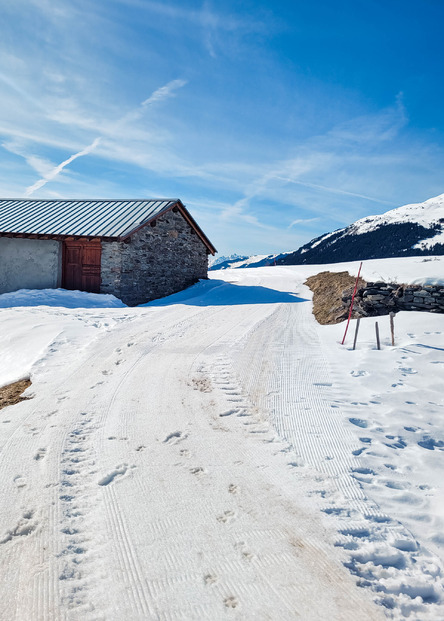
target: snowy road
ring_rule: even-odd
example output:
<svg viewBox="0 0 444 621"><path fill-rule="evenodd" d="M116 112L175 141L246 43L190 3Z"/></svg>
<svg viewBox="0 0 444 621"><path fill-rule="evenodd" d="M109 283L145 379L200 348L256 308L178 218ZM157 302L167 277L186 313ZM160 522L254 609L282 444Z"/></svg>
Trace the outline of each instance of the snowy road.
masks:
<svg viewBox="0 0 444 621"><path fill-rule="evenodd" d="M386 618L370 590L355 586L358 578L369 583L390 578L408 587L394 589L394 616L416 609L409 602L422 593L428 606L416 599L418 618L439 618L439 580L409 533L368 499L354 475L360 467L355 436L343 422L341 391L323 350L306 289L297 273L284 268L275 271L247 270L238 284L209 283L192 298L179 295L175 304L137 308L63 312L81 325L75 343L59 332L33 369L32 399L1 411L0 474L2 485L0 513L0 620L260 619L345 620ZM383 554L398 554L403 562L382 561L381 573L358 574L357 565ZM61 319L57 309L33 310L42 326ZM421 575L430 570L427 584L421 587ZM350 560L350 540L359 541Z"/></svg>

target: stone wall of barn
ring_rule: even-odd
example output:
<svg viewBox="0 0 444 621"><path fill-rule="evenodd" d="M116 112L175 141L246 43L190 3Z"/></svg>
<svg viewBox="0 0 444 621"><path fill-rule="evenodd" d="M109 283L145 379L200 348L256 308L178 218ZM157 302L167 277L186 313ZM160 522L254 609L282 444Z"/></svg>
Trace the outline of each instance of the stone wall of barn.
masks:
<svg viewBox="0 0 444 621"><path fill-rule="evenodd" d="M133 306L175 293L207 277L208 267L208 259L207 248L192 228L179 212L170 211L156 219L155 226L147 225L131 236L129 242L102 242L101 273L101 292L114 294L126 304Z"/></svg>
<svg viewBox="0 0 444 621"><path fill-rule="evenodd" d="M22 238L12 238L0 237L0 293L5 293L15 291L19 289L40 289L61 287L62 254L61 242L49 240L37 240Z"/></svg>

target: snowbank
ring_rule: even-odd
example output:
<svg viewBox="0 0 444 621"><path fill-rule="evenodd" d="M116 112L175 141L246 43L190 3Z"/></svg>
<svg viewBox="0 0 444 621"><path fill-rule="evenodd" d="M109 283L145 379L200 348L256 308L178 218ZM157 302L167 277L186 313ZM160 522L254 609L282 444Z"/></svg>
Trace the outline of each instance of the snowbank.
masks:
<svg viewBox="0 0 444 621"><path fill-rule="evenodd" d="M59 307L70 308L122 308L127 306L114 296L109 294L101 294L89 293L81 291L73 291L61 289L52 289L32 290L22 289L17 291L3 294L0 295L0 308L39 306Z"/></svg>

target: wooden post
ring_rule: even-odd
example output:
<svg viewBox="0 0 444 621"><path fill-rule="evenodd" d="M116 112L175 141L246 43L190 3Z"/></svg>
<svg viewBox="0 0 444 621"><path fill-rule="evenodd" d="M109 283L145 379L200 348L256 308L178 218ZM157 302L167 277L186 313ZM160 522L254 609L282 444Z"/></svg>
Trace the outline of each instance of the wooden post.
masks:
<svg viewBox="0 0 444 621"><path fill-rule="evenodd" d="M358 317L356 324L354 340L353 345L353 350L355 350L357 339L359 329L360 321L360 317Z"/></svg>
<svg viewBox="0 0 444 621"><path fill-rule="evenodd" d="M379 329L378 322L375 322L376 340L377 345L377 349L380 350L380 344Z"/></svg>
<svg viewBox="0 0 444 621"><path fill-rule="evenodd" d="M344 345L345 340L349 325L352 313L354 301L356 293L360 275L362 266L362 262L361 261L357 276L354 289L352 296L349 313L346 327L344 335L341 344Z"/></svg>
<svg viewBox="0 0 444 621"><path fill-rule="evenodd" d="M392 346L396 345L395 344L394 331L394 320L395 314L392 310L392 312L390 312L390 320L391 336Z"/></svg>

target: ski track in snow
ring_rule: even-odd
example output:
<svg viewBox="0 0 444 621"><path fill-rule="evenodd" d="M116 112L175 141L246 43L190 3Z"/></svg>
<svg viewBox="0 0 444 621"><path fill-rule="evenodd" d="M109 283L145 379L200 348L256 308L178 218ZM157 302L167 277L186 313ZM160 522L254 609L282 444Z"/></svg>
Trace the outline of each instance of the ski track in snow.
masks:
<svg viewBox="0 0 444 621"><path fill-rule="evenodd" d="M342 384L327 364L309 304L210 304L203 307L176 305L128 313L88 347L70 356L67 342L55 343L36 368L32 398L4 411L0 437L0 472L7 501L0 504L0 573L1 579L0 620L89 620L289 619L350 621L391 618L442 619L442 563L421 547L406 528L386 515L366 495L361 482L373 474L358 456L362 447L350 427L366 430L366 420L345 407ZM283 270L281 278L247 277L247 284L289 289L290 273ZM406 363L400 372L412 373Z"/></svg>

